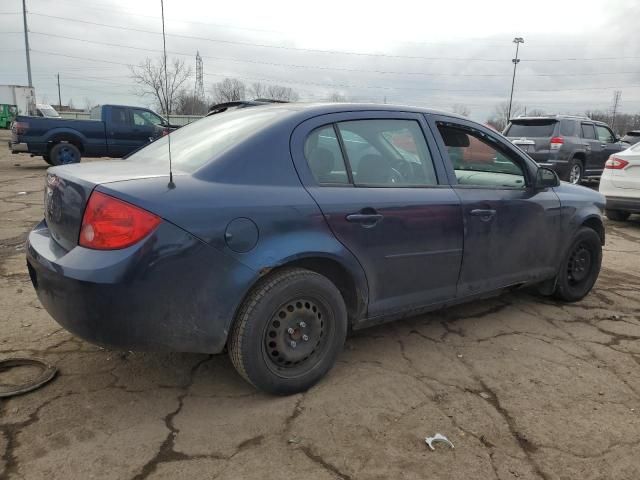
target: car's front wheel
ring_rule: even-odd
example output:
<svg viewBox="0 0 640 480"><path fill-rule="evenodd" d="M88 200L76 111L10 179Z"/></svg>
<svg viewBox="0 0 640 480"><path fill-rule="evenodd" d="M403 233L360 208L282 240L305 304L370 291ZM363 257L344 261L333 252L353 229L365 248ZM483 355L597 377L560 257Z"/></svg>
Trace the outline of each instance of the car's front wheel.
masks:
<svg viewBox="0 0 640 480"><path fill-rule="evenodd" d="M600 270L602 258L602 248L600 236L591 228L581 227L578 231L560 267L556 282L555 296L563 301L572 302L580 300L590 292L598 277Z"/></svg>
<svg viewBox="0 0 640 480"><path fill-rule="evenodd" d="M611 220L616 221L624 221L628 219L630 215L630 212L623 211L619 210L606 210L605 213L607 217Z"/></svg>
<svg viewBox="0 0 640 480"><path fill-rule="evenodd" d="M294 268L278 271L262 279L246 298L235 320L228 342L229 355L236 369L249 383L266 392L285 395L305 391L316 383L331 369L345 341L347 330L347 313L343 298L336 286L327 278L319 274L305 269Z"/></svg>

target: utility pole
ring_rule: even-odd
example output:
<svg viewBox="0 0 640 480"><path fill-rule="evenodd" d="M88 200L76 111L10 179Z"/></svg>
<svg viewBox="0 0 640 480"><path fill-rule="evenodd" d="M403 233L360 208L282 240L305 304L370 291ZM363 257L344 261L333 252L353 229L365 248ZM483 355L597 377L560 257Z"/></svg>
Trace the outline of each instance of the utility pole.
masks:
<svg viewBox="0 0 640 480"><path fill-rule="evenodd" d="M516 69L517 65L520 61L518 58L519 44L524 43L524 39L521 37L515 37L512 42L516 44L516 52L515 57L512 61L514 65L512 81L510 98L509 102L508 113L506 121L508 123L511 117L512 101L513 97L514 85L515 81Z"/></svg>
<svg viewBox="0 0 640 480"><path fill-rule="evenodd" d="M24 33L25 41L26 59L28 78L28 86L33 87L31 70L30 59L30 51L28 37L27 17L26 4L26 0L22 0L23 10L23 15Z"/></svg>
<svg viewBox="0 0 640 480"><path fill-rule="evenodd" d="M62 106L61 100L60 81L60 75L58 72L57 77L58 96L59 100L58 107L61 108Z"/></svg>
<svg viewBox="0 0 640 480"><path fill-rule="evenodd" d="M615 133L615 124L617 111L619 104L621 96L621 91L617 89L614 93L613 97L612 116L611 127L614 131Z"/></svg>

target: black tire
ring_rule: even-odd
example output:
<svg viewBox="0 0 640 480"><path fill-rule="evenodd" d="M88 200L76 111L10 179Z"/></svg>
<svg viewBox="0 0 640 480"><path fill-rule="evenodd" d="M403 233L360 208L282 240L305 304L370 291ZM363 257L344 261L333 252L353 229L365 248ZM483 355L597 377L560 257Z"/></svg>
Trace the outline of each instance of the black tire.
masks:
<svg viewBox="0 0 640 480"><path fill-rule="evenodd" d="M577 185L581 183L584 178L584 164L580 159L574 158L570 161L569 166L565 180L570 183Z"/></svg>
<svg viewBox="0 0 640 480"><path fill-rule="evenodd" d="M61 142L54 145L49 152L49 163L52 165L57 166L66 164L79 163L81 159L81 151L74 145L67 142Z"/></svg>
<svg viewBox="0 0 640 480"><path fill-rule="evenodd" d="M618 210L605 210L605 213L608 219L615 221L625 221L629 218L630 214L630 212Z"/></svg>
<svg viewBox="0 0 640 480"><path fill-rule="evenodd" d="M590 292L598 277L600 270L602 258L602 248L600 236L592 229L583 227L578 230L561 265L556 281L555 297L566 302L574 302L582 299Z"/></svg>
<svg viewBox="0 0 640 480"><path fill-rule="evenodd" d="M44 154L46 155L43 155L43 158L46 163L50 165L54 165L53 164L49 155L48 154Z"/></svg>
<svg viewBox="0 0 640 480"><path fill-rule="evenodd" d="M347 332L347 314L344 301L339 291L332 282L320 274L300 268L293 268L276 272L260 280L244 301L237 315L228 340L229 355L235 368L249 383L268 393L286 395L306 391L324 377L334 364L338 354L343 347Z"/></svg>

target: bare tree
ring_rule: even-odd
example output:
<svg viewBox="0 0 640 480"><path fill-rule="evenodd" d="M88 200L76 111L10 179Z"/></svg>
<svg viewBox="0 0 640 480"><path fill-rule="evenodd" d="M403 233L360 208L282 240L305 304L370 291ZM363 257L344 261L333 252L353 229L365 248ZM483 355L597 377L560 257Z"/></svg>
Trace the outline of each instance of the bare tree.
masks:
<svg viewBox="0 0 640 480"><path fill-rule="evenodd" d="M84 99L84 103L85 111L89 112L95 105L95 102L89 97L85 96Z"/></svg>
<svg viewBox="0 0 640 480"><path fill-rule="evenodd" d="M167 77L165 83L165 70L164 57L154 60L147 58L137 66L130 67L131 77L137 85L136 94L140 96L152 96L154 100L162 113L166 115L172 114L174 110L177 95L183 85L191 76L192 72L190 67L186 67L184 61L179 59L174 59L168 62L166 71Z"/></svg>
<svg viewBox="0 0 640 480"><path fill-rule="evenodd" d="M500 103L495 106L491 117L486 122L500 132L504 130L509 120L508 116L509 108L509 103L505 101ZM516 102L513 102L511 108L511 118L515 117L523 113L524 107L520 104Z"/></svg>
<svg viewBox="0 0 640 480"><path fill-rule="evenodd" d="M525 108L525 114L528 116L534 116L532 117L538 116L542 116L546 115L546 114L545 110L533 108L535 109L527 110Z"/></svg>
<svg viewBox="0 0 640 480"><path fill-rule="evenodd" d="M468 117L470 113L470 110L466 105L457 103L459 104L453 104L452 109L453 113L455 113L462 116Z"/></svg>
<svg viewBox="0 0 640 480"><path fill-rule="evenodd" d="M347 96L339 92L332 92L328 98L329 103L330 102L341 103L348 102L348 100Z"/></svg>
<svg viewBox="0 0 640 480"><path fill-rule="evenodd" d="M243 82L235 78L225 78L223 81L213 84L212 89L213 99L215 103L221 103L244 100L246 97L246 87Z"/></svg>
<svg viewBox="0 0 640 480"><path fill-rule="evenodd" d="M292 88L279 85L266 85L259 82L253 82L248 89L250 97L257 99L262 98L290 102L297 101L299 98L299 94Z"/></svg>
<svg viewBox="0 0 640 480"><path fill-rule="evenodd" d="M208 102L189 91L185 90L181 90L176 96L175 109L175 113L179 115L205 115L208 111Z"/></svg>

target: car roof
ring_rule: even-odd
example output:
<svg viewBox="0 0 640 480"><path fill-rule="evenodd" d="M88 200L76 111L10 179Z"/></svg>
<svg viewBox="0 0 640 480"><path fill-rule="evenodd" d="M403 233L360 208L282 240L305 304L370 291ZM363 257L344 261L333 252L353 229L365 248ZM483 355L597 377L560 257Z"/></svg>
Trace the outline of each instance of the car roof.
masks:
<svg viewBox="0 0 640 480"><path fill-rule="evenodd" d="M579 121L591 122L598 125L609 126L606 122L601 121L592 119L586 116L573 115L563 114L558 114L556 115L527 116L514 117L510 119L510 122L528 121L547 120L556 120L567 119Z"/></svg>

